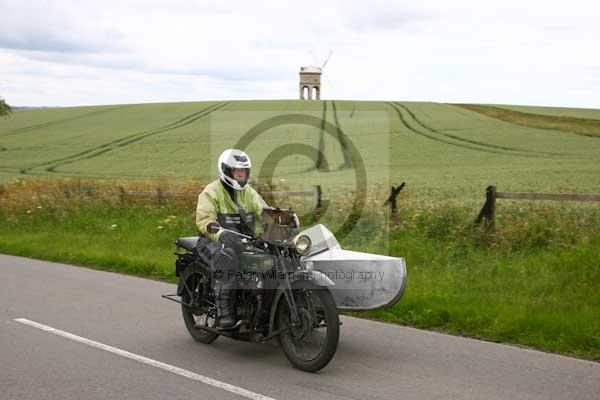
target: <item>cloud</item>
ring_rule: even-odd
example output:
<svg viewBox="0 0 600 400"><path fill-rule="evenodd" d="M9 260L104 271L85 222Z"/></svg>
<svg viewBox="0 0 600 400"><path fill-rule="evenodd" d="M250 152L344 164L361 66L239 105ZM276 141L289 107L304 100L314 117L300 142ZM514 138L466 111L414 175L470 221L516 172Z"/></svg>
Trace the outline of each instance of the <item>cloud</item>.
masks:
<svg viewBox="0 0 600 400"><path fill-rule="evenodd" d="M11 4L7 1L0 0L0 48L28 51L63 53L89 53L120 50L119 41L124 38L117 26L102 18L97 18L78 3L67 1L58 2L40 1L22 1L17 5Z"/></svg>
<svg viewBox="0 0 600 400"><path fill-rule="evenodd" d="M393 2L381 0L371 0L366 8L364 2L349 2L350 5L343 8L342 14L344 18L344 22L349 29L361 31L368 30L385 30L416 29L418 25L424 23L434 15L432 13L421 10L417 10L400 2Z"/></svg>
<svg viewBox="0 0 600 400"><path fill-rule="evenodd" d="M36 32L35 34L26 36L13 36L11 37L7 35L0 36L0 48L35 51L60 52L88 52L100 50L100 46L89 47L90 46L78 41L72 41L58 37L53 37Z"/></svg>
<svg viewBox="0 0 600 400"><path fill-rule="evenodd" d="M26 60L53 63L59 65L77 66L113 70L136 71L141 73L161 75L177 75L207 77L218 79L236 81L262 81L282 79L290 75L290 71L281 68L278 63L267 64L263 62L264 58L258 58L253 61L246 58L245 63L233 62L220 65L215 63L187 62L162 60L158 62L145 60L142 55L104 52L75 52L67 53L40 51L26 51L17 53ZM39 74L39 72L32 70L32 74Z"/></svg>
<svg viewBox="0 0 600 400"><path fill-rule="evenodd" d="M89 1L60 0L50 1L21 1L17 6L0 1L0 62L1 90L24 105L57 105L152 101L259 98L296 98L298 70L301 65L322 63L331 51L335 52L325 70L323 98L355 99L463 101L521 103L526 99L533 104L561 103L565 105L600 106L600 94L575 92L569 88L597 85L597 69L600 65L600 53L594 51L599 33L600 5L582 0L571 0L569 4L510 0L491 5L468 0L411 2L376 0L369 2L350 0L288 2L284 1L247 2L232 0L226 2L177 0Z"/></svg>

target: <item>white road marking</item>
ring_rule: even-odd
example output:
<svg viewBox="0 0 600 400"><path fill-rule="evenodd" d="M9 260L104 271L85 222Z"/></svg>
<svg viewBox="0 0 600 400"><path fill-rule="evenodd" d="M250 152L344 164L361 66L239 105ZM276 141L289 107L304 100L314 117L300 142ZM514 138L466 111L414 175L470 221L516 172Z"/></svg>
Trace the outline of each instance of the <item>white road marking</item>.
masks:
<svg viewBox="0 0 600 400"><path fill-rule="evenodd" d="M174 366L117 348L63 331L55 328L22 318L16 318L14 321L31 326L80 343L103 350L130 359L197 381L204 383L253 400L275 400L275 399L223 382Z"/></svg>

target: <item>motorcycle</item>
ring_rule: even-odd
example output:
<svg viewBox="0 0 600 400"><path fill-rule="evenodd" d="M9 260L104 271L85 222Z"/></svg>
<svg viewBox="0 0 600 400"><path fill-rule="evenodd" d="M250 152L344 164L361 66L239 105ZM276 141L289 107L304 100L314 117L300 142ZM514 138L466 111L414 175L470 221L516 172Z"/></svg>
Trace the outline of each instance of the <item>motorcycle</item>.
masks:
<svg viewBox="0 0 600 400"><path fill-rule="evenodd" d="M235 304L238 320L232 330L217 330L217 309L212 285L215 275L208 260L203 258L195 249L199 237L184 237L174 241L177 247L176 274L179 278L177 293L163 297L181 304L183 320L188 331L195 340L209 345L220 336L258 343L277 338L289 362L298 369L309 372L319 371L331 361L337 349L341 324L339 310L369 310L391 305L400 300L406 284L406 271L403 259L342 250L334 235L321 223L298 233L288 211L279 209L267 211L269 223L260 239L232 232L243 237L245 248L240 257L239 287ZM365 271L366 265L372 274L389 272L392 276L374 283L361 279L353 283L348 277ZM209 231L227 230L212 222Z"/></svg>

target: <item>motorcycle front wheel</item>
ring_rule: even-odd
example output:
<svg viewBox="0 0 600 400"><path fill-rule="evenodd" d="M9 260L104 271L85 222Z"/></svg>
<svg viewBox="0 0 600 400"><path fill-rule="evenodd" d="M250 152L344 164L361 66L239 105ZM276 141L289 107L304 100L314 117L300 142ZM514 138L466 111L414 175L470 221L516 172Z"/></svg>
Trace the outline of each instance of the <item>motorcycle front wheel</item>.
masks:
<svg viewBox="0 0 600 400"><path fill-rule="evenodd" d="M294 324L286 296L281 296L277 311L277 329L281 331L279 335L279 341L287 358L293 366L304 371L313 372L320 370L330 362L336 351L339 339L339 315L337 307L329 289L318 286L309 281L297 281L292 284L292 291L297 310L298 320Z"/></svg>
<svg viewBox="0 0 600 400"><path fill-rule="evenodd" d="M202 343L209 344L218 338L218 334L201 329L203 326L214 327L216 316L213 311L200 305L203 294L201 281L203 277L199 273L189 277L186 282L187 286L184 290L181 296L182 303L182 314L187 330L194 339Z"/></svg>

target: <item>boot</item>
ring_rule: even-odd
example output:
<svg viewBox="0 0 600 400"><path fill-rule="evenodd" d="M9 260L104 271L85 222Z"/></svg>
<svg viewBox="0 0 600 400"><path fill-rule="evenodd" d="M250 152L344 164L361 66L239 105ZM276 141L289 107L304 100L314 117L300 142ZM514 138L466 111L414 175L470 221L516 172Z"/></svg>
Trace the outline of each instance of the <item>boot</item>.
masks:
<svg viewBox="0 0 600 400"><path fill-rule="evenodd" d="M216 303L218 315L217 329L224 330L229 330L235 327L237 321L235 309L235 298L236 292L234 283L225 282L218 285L220 286L217 290L217 294Z"/></svg>

